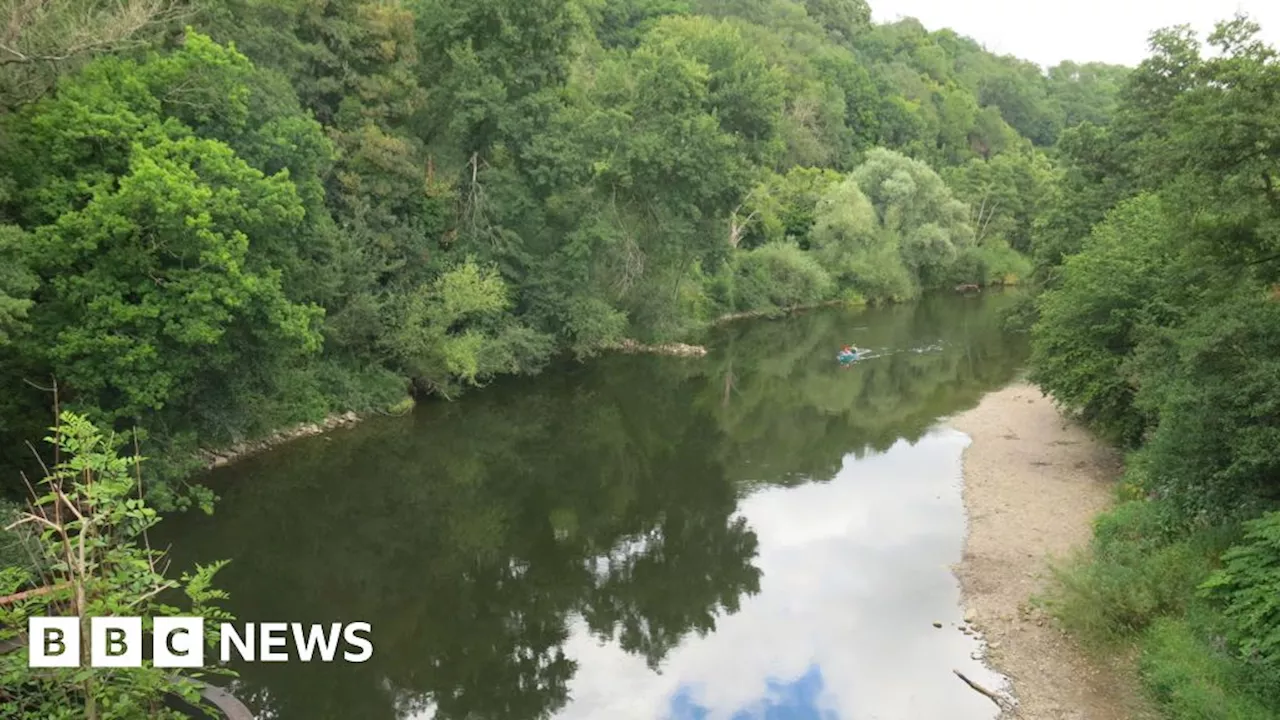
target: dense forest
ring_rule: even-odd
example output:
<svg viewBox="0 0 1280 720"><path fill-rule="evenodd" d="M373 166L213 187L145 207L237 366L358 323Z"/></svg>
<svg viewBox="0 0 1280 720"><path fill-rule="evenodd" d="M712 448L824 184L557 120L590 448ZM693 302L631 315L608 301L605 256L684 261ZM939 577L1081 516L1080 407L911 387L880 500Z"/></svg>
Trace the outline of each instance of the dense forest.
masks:
<svg viewBox="0 0 1280 720"><path fill-rule="evenodd" d="M1053 147L1066 129L1111 118L1124 68L1066 63L1051 69L991 53L950 31L929 32L914 20L876 26L862 0L233 0L52 3L6 0L7 28L0 44L0 224L0 447L11 466L31 457L24 443L48 425L54 400L124 434L136 431L158 477L180 478L198 463L197 449L221 447L334 412L384 410L425 394L449 398L498 374L535 372L559 354L584 357L624 339L675 339L730 313L771 310L832 300L875 302L907 299L939 285L1012 281L1028 274L1033 227L1054 189Z"/></svg>
<svg viewBox="0 0 1280 720"><path fill-rule="evenodd" d="M912 299L933 288L1021 281L1033 290L1009 322L1032 335L1032 379L1092 428L1129 452L1120 505L1099 520L1090 552L1062 567L1053 604L1063 625L1098 648L1137 648L1144 682L1167 718L1266 719L1280 709L1280 290L1280 61L1246 17L1224 22L1204 41L1185 27L1155 32L1150 57L1135 69L1072 62L1045 69L912 20L877 25L859 0L0 0L0 462L21 467L59 405L89 439L88 422L138 442L159 480L178 480L200 464L199 452L335 413L385 411L428 395L448 398L500 375L536 372L556 357L584 358L625 340L679 339L737 312L767 313L828 301L881 303ZM748 439L769 413L718 419ZM181 505L177 483L155 482L152 499Z"/></svg>

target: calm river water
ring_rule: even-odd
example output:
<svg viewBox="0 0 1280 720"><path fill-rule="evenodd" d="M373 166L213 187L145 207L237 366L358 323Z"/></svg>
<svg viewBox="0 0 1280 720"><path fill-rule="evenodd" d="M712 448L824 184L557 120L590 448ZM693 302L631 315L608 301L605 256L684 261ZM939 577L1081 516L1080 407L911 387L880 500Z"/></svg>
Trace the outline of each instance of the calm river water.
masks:
<svg viewBox="0 0 1280 720"><path fill-rule="evenodd" d="M171 518L165 540L174 545L176 565L230 558L219 578L238 621L371 622L374 656L364 664L244 664L232 690L267 720L580 720L750 720L990 720L996 707L952 675L954 668L989 686L1001 682L971 658L979 643L956 630L963 613L951 565L960 560L964 531L960 459L968 437L938 424L1013 378L1026 356L1023 338L1002 333L1000 311L1014 298L997 295L967 298L948 295L886 309L818 311L783 320L742 322L713 332L705 359L611 356L472 392L456 403L427 402L406 418L378 418L329 436L306 439L214 473L211 481L222 496L215 515ZM872 349L871 357L841 368L834 355L846 342Z"/></svg>

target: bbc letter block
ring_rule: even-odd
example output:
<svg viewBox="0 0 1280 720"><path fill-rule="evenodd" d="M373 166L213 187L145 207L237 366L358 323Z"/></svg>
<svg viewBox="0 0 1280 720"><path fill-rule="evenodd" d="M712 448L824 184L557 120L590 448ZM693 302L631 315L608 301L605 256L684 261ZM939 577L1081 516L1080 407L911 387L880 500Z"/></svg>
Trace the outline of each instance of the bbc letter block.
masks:
<svg viewBox="0 0 1280 720"><path fill-rule="evenodd" d="M80 636L79 619L75 617L30 617L28 623L29 651L29 668L59 668L78 667L80 663Z"/></svg>

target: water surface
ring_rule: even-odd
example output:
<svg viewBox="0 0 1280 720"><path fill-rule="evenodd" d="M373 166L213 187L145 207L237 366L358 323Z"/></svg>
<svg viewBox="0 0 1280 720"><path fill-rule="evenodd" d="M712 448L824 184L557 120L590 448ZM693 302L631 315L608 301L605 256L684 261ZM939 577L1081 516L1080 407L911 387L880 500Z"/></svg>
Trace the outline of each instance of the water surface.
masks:
<svg viewBox="0 0 1280 720"><path fill-rule="evenodd" d="M964 528L959 462L967 437L937 424L1012 378L1026 354L1021 338L1001 332L999 312L1012 298L939 296L911 305L861 311L825 310L783 320L738 323L711 334L709 356L697 359L615 356L496 384L453 403L426 403L407 418L379 418L326 437L305 439L213 474L222 499L215 515L167 522L179 564L230 558L219 577L239 621L371 622L375 654L367 664L243 664L233 690L266 719L564 719L988 720L996 707L955 678L952 668L995 686L999 682L971 658L978 643L959 632L959 589L949 567L960 559ZM847 342L873 350L870 358L842 368L834 355Z"/></svg>

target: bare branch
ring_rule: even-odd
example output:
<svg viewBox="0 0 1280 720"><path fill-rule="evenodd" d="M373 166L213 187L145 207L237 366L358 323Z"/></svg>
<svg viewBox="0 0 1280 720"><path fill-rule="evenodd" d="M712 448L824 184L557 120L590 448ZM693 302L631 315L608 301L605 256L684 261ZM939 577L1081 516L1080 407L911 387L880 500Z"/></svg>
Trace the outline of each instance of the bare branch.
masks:
<svg viewBox="0 0 1280 720"><path fill-rule="evenodd" d="M189 0L0 0L0 112L40 98L53 86L60 75L73 69L76 61L97 54L124 50L145 46L152 36L150 31L190 14Z"/></svg>
<svg viewBox="0 0 1280 720"><path fill-rule="evenodd" d="M35 522L45 526L56 531L60 531L62 527L46 518L29 512L22 513L21 518L11 523L4 528L6 531L14 529L21 526Z"/></svg>
<svg viewBox="0 0 1280 720"><path fill-rule="evenodd" d="M0 597L0 606L5 606L20 602L31 598L38 597L69 589L71 588L70 582L63 582L57 584L44 586Z"/></svg>
<svg viewBox="0 0 1280 720"><path fill-rule="evenodd" d="M117 0L113 2L98 0L80 0L76 2L46 2L42 0L0 0L0 18L4 18L5 32L0 38L0 65L44 63L59 63L87 53L120 49L143 43L136 36L146 28L176 19L187 12L180 0ZM74 12L78 8L83 9L83 13Z"/></svg>

